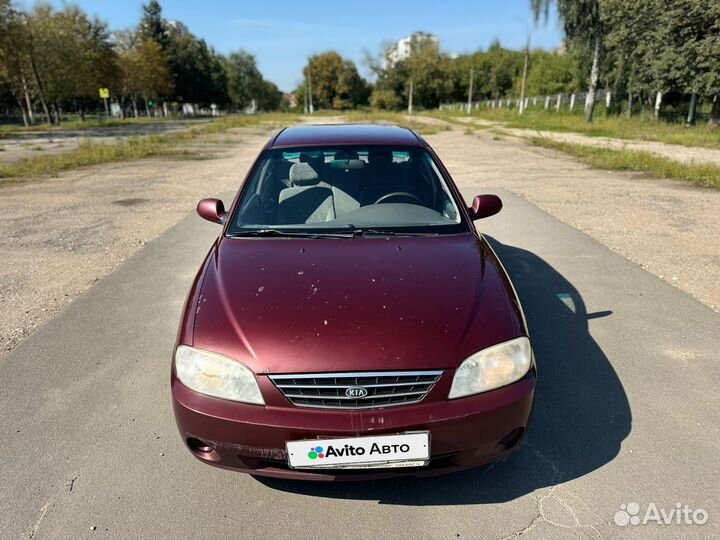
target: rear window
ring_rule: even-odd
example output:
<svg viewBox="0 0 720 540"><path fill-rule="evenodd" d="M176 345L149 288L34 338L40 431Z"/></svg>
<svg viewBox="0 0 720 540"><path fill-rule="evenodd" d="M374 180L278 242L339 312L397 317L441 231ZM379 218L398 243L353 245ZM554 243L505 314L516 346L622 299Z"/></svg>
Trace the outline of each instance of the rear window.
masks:
<svg viewBox="0 0 720 540"><path fill-rule="evenodd" d="M382 146L360 147L344 147L277 149L264 151L243 192L229 230L230 234L250 229L329 230L351 231L356 228L391 229L403 228L438 233L455 233L467 230L455 200L431 155L426 149Z"/></svg>

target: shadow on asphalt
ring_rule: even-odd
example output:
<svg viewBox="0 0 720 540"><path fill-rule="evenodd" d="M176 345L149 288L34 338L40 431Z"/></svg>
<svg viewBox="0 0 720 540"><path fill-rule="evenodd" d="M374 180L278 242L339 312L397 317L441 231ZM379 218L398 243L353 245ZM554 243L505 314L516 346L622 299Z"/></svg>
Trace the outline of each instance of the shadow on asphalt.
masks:
<svg viewBox="0 0 720 540"><path fill-rule="evenodd" d="M534 411L525 445L502 462L468 471L428 478L400 478L387 481L334 483L293 481L258 477L259 481L271 488L308 496L368 500L377 500L380 504L423 505L478 504L510 501L539 489L563 483L590 473L614 459L631 429L631 413L624 389L609 360L588 331L588 320L612 315L611 310L587 314L582 297L573 285L545 261L529 251L506 245L486 236L505 266L523 303L538 364L539 378Z"/></svg>

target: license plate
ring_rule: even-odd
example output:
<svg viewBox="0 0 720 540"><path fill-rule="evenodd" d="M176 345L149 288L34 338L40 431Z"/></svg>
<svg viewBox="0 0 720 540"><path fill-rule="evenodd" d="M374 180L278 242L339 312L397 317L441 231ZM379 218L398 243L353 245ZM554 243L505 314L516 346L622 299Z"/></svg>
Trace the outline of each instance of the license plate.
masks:
<svg viewBox="0 0 720 540"><path fill-rule="evenodd" d="M289 466L293 468L369 468L422 466L428 464L430 453L430 439L429 432L414 432L393 435L373 436L336 439L318 439L286 442L286 447Z"/></svg>

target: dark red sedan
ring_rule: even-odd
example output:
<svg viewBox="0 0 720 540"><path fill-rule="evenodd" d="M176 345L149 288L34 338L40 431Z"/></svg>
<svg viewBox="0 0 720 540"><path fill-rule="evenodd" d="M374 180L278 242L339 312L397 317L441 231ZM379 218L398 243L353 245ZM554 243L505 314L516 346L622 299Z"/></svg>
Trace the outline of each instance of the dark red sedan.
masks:
<svg viewBox="0 0 720 540"><path fill-rule="evenodd" d="M536 367L521 306L504 269L487 241L475 231L472 221L498 213L502 205L495 195L478 195L469 209L433 149L413 131L398 127L370 125L293 126L272 137L256 160L228 211L218 199L204 199L197 205L200 216L223 226L193 284L183 314L172 366L171 384L175 416L183 440L193 455L205 463L258 475L319 480L366 479L405 474L419 475L457 470L497 460L517 447L524 437L534 398Z"/></svg>

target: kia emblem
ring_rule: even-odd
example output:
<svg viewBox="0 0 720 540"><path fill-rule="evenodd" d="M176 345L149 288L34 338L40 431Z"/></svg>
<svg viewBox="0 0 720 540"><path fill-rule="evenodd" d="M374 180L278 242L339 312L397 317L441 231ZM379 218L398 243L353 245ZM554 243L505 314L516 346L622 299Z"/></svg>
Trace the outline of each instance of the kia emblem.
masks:
<svg viewBox="0 0 720 540"><path fill-rule="evenodd" d="M352 386L347 388L345 392L346 397L351 398L363 398L368 395L368 391L366 388L359 386Z"/></svg>

